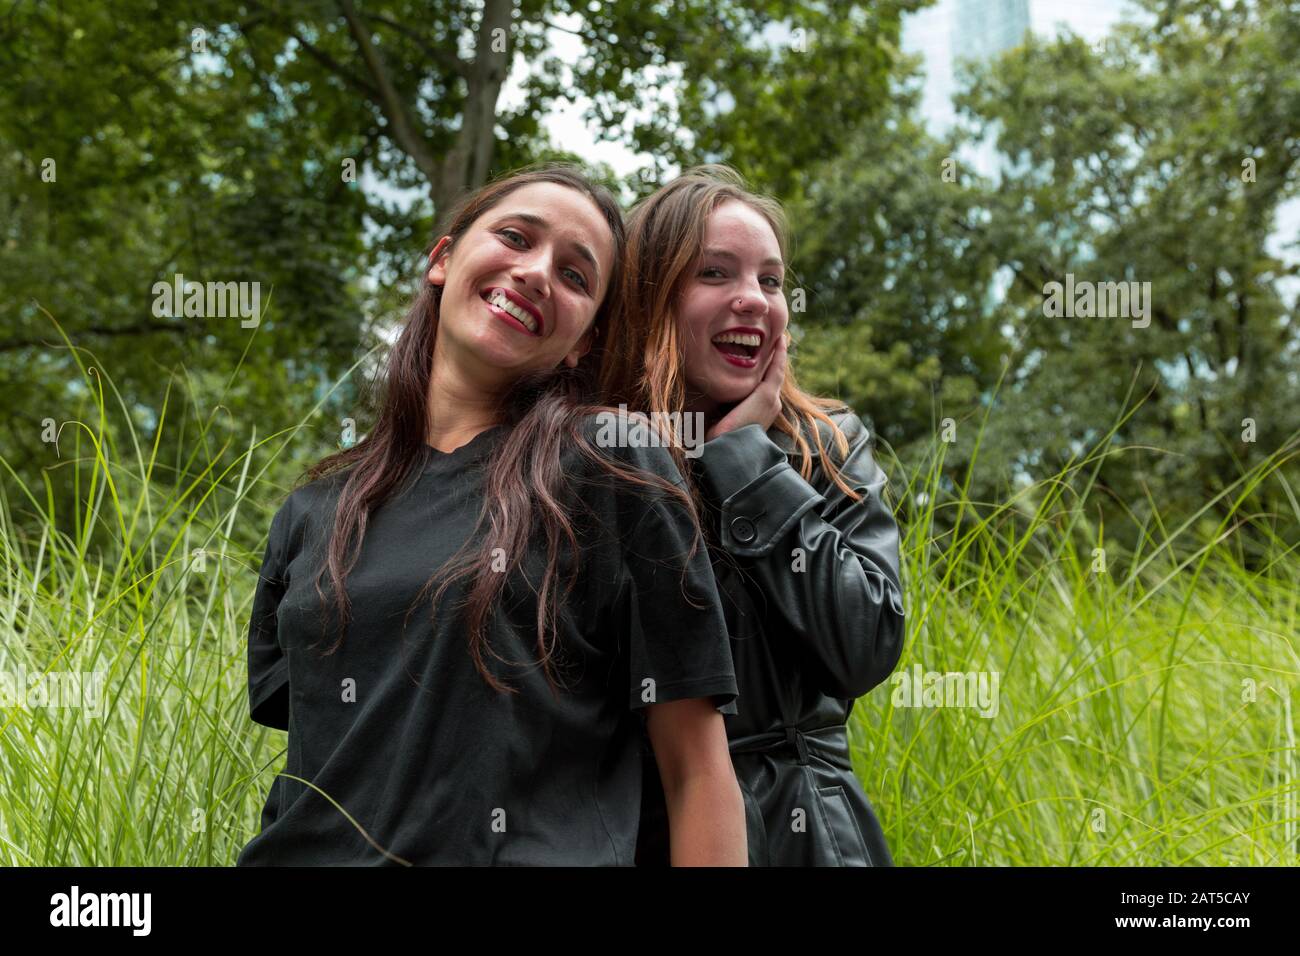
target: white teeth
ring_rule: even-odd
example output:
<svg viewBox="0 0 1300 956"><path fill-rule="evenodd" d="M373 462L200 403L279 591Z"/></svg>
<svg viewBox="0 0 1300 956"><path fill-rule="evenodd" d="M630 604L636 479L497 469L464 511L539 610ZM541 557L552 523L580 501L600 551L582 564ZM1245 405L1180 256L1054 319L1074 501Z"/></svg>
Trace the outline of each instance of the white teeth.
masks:
<svg viewBox="0 0 1300 956"><path fill-rule="evenodd" d="M711 342L718 343L733 343L753 347L758 347L761 343L761 338L758 334L748 333L725 332L714 337Z"/></svg>
<svg viewBox="0 0 1300 956"><path fill-rule="evenodd" d="M537 323L532 315L509 299L500 289L495 289L488 299L489 303L505 311L517 319L531 332L537 333Z"/></svg>

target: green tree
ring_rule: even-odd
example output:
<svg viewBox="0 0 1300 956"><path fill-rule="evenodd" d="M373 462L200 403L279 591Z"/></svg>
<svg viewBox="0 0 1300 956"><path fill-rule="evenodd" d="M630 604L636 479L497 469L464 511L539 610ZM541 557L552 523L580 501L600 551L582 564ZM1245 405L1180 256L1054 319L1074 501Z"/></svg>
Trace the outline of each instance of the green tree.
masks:
<svg viewBox="0 0 1300 956"><path fill-rule="evenodd" d="M817 393L838 395L872 420L879 434L905 456L915 443L927 443L947 418L964 422L994 386L1008 345L1000 329L1008 312L992 293L1001 257L980 226L987 214L988 184L960 169L953 159L956 142L940 142L925 133L916 114L917 94L901 86L878 121L855 136L843 154L808 169L804 196L791 207L797 274L791 299L798 340L795 361L802 385ZM964 460L961 446L948 463L953 470Z"/></svg>
<svg viewBox="0 0 1300 956"><path fill-rule="evenodd" d="M1105 464L1100 480L1119 501L1139 502L1148 494L1192 508L1286 441L1296 431L1298 329L1295 301L1287 304L1281 283L1298 272L1266 251L1280 203L1296 197L1300 179L1300 22L1292 5L1278 0L1233 5L1145 2L1157 26L1121 26L1100 50L1071 35L1053 43L1029 42L975 77L961 104L980 132L992 135L1010 167L992 201L986 233L1014 277L1008 301L1015 307L1011 415L1000 415L988 446L1002 460L1052 469L1122 416L1130 376L1135 398L1149 397L1118 433L1122 443L1167 450L1119 457ZM1120 317L1050 317L1044 303L1048 282L1064 282L1067 273L1079 280L1150 282L1150 325ZM1243 440L1246 418L1254 421L1254 442Z"/></svg>
<svg viewBox="0 0 1300 956"><path fill-rule="evenodd" d="M8 78L0 92L0 149L9 173L0 182L0 367L9 386L0 432L8 463L48 466L67 456L70 436L65 429L58 452L43 440L41 421L82 419L88 414L81 372L50 317L67 332L86 366L95 365L112 378L132 419L148 430L161 415L162 375L183 362L198 379L209 369L213 385L200 409L170 411L209 420L222 403L243 436L255 425L262 434L278 426L281 406L304 407L320 375L339 374L355 348L362 317L357 289L362 261L361 193L340 179L320 129L286 119L273 95L247 77L227 76L181 25L140 0L116 3L17 4L0 23L0 67ZM178 272L190 280L258 283L264 312L256 328L241 316L175 316L155 307L154 283L172 281ZM305 368L308 354L319 367Z"/></svg>
<svg viewBox="0 0 1300 956"><path fill-rule="evenodd" d="M654 157L655 171L632 185L644 192L669 162L732 161L781 194L797 194L805 164L836 151L883 103L901 15L918 0L879 4L794 2L572 3L561 0L354 3L347 0L193 0L177 4L122 0L110 5L71 0L58 5L18 2L0 20L0 151L13 175L0 183L5 218L0 276L0 364L23 383L10 399L25 413L5 421L8 459L49 463L36 423L77 417L76 369L45 312L112 374L129 409L146 426L159 418L159 370L183 364L214 387L193 412L204 420L225 405L242 435L255 423L264 432L291 422L398 317L437 212L496 172L567 153L541 130L545 112L580 93L591 99L589 116L604 133ZM191 280L258 282L272 305L254 333L235 320L173 319L152 314L152 285L180 273ZM424 196L409 206L366 195L356 181L363 175ZM586 51L573 63L547 47L550 30L578 33ZM507 108L501 94L511 70L525 95ZM350 389L331 408L335 419L355 406ZM53 182L40 178L46 157L58 168ZM326 446L336 440L328 423L319 437Z"/></svg>

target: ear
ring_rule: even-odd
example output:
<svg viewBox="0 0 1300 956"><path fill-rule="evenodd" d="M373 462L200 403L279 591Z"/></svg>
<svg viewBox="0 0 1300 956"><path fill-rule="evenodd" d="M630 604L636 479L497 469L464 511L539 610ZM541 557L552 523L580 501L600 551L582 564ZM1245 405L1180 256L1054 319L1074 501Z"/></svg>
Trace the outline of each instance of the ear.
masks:
<svg viewBox="0 0 1300 956"><path fill-rule="evenodd" d="M597 334L596 324L594 322L578 341L574 348L562 360L571 368L576 367L579 362L590 350L595 341Z"/></svg>
<svg viewBox="0 0 1300 956"><path fill-rule="evenodd" d="M450 240L450 236L443 236L430 254L429 259L430 266L427 276L431 284L442 286L446 284L446 261L449 256L449 252L444 252Z"/></svg>

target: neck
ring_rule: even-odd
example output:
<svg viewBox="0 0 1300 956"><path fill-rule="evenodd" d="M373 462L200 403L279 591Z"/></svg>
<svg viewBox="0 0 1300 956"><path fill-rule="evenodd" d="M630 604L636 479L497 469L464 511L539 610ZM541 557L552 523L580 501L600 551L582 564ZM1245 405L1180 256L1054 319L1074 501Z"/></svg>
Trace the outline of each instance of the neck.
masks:
<svg viewBox="0 0 1300 956"><path fill-rule="evenodd" d="M440 451L450 451L464 444L486 429L498 424L500 387L490 387L475 381L457 363L450 361L445 349L435 349L427 402L429 426L425 440Z"/></svg>
<svg viewBox="0 0 1300 956"><path fill-rule="evenodd" d="M731 406L722 404L715 400L693 390L688 387L686 394L685 411L690 414L703 413L706 431L723 418Z"/></svg>

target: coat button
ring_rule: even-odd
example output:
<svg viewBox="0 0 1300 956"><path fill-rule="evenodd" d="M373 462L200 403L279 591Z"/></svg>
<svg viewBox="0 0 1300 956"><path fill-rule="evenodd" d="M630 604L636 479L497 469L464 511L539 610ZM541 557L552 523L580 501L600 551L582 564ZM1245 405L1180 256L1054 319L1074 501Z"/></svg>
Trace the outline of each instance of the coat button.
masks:
<svg viewBox="0 0 1300 956"><path fill-rule="evenodd" d="M731 527L732 533L736 540L742 543L747 543L753 540L756 536L756 529L753 522L749 519L745 517L738 517L732 520Z"/></svg>

